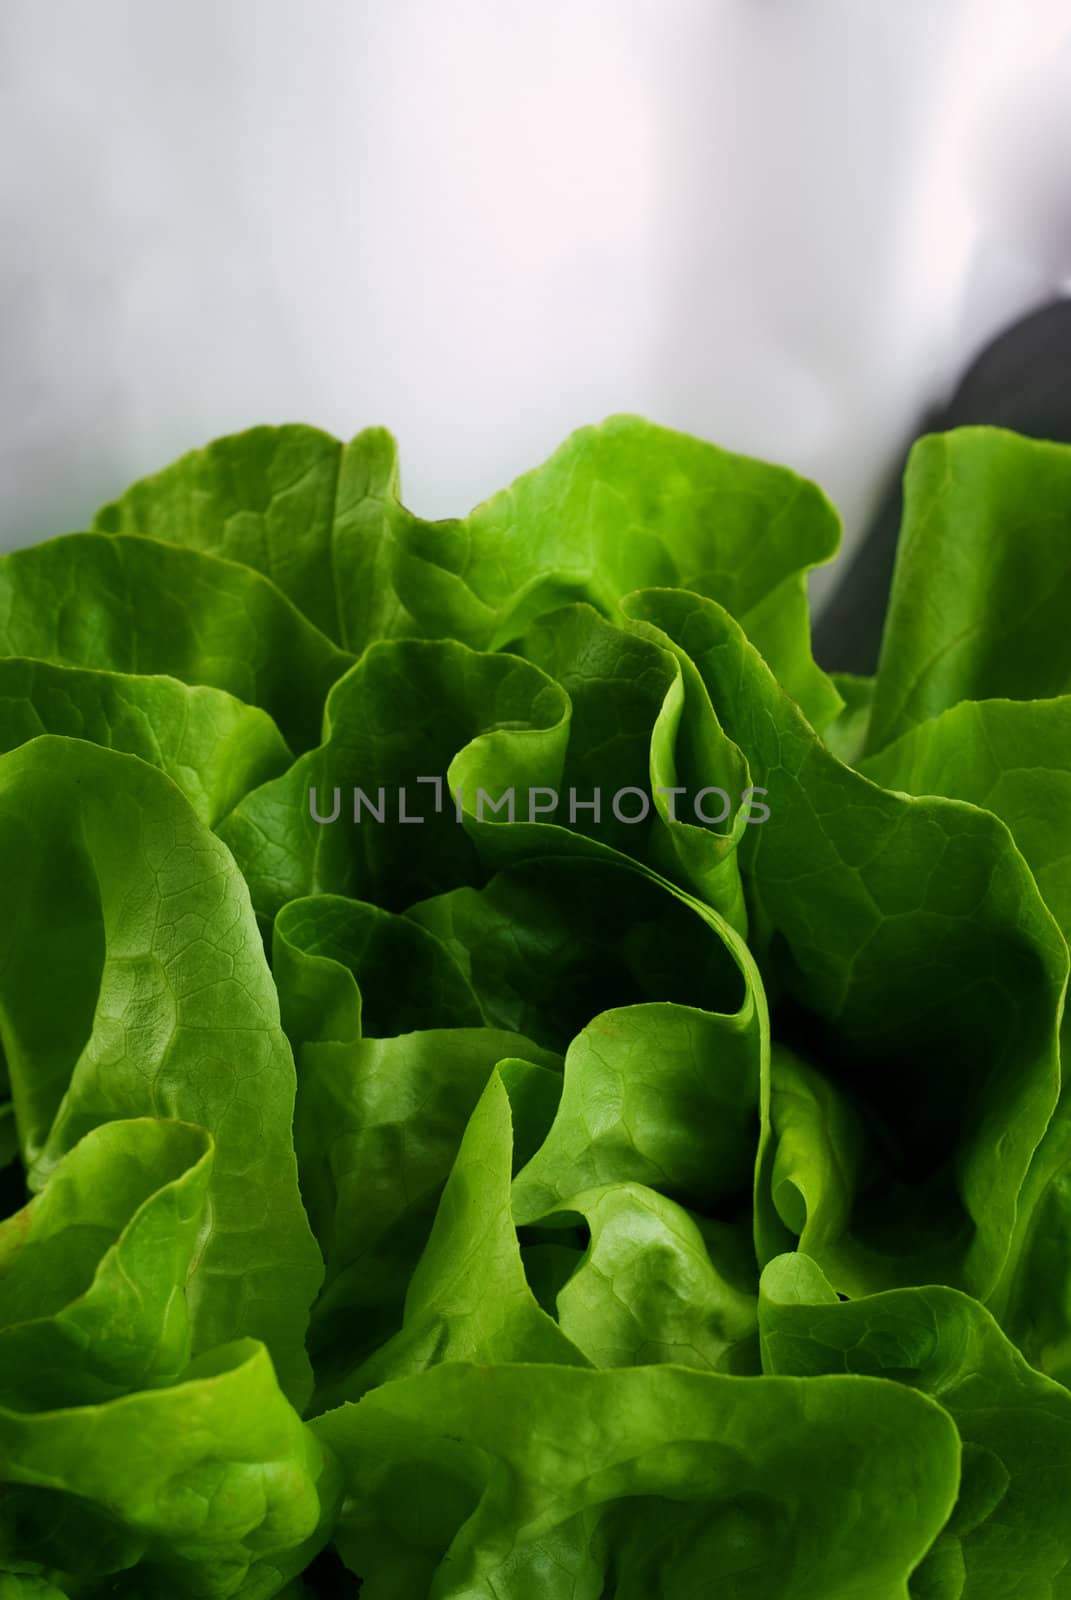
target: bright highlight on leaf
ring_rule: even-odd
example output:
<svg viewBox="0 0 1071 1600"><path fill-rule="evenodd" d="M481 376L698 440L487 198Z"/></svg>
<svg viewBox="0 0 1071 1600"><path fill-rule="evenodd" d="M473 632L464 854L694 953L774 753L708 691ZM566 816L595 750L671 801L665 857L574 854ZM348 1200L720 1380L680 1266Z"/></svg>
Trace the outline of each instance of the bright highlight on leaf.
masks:
<svg viewBox="0 0 1071 1600"><path fill-rule="evenodd" d="M911 457L894 594L877 678L829 678L811 657L805 575L836 550L838 518L819 489L792 474L630 417L579 430L544 464L460 520L429 524L403 506L394 440L371 428L346 445L308 427L256 428L187 455L98 512L94 526L0 561L0 1600L611 1600L1059 1600L1071 1591L1071 1114L1062 1063L1071 902L1070 449L977 427L921 441Z"/></svg>

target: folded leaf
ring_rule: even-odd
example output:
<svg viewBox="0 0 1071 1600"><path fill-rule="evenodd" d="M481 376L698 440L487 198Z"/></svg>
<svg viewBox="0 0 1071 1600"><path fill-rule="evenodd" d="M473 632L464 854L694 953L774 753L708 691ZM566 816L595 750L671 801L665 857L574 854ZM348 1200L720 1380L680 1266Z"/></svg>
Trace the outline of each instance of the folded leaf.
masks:
<svg viewBox="0 0 1071 1600"><path fill-rule="evenodd" d="M617 1182L573 1195L565 1205L539 1219L546 1225L558 1215L581 1214L590 1228L590 1247L555 1293L555 1312L562 1331L597 1366L632 1366L666 1362L714 1372L757 1372L756 1272L753 1257L749 1264L751 1281L745 1288L738 1280L750 1254L749 1228L732 1230L725 1224L707 1224L721 1233L717 1249L713 1232L705 1233L686 1209L655 1190L633 1182Z"/></svg>
<svg viewBox="0 0 1071 1600"><path fill-rule="evenodd" d="M649 871L579 838L580 853L570 854L570 834L558 828L542 850L499 871L481 888L463 887L413 904L405 914L436 937L464 974L490 1024L524 1033L559 1052L599 1013L607 1009L657 1000L735 1013L745 1004L750 961L745 947L719 915ZM500 826L493 831L513 835L514 829Z"/></svg>
<svg viewBox="0 0 1071 1600"><path fill-rule="evenodd" d="M482 1020L479 1004L456 962L436 937L411 920L361 901L330 894L289 901L274 919L273 974L279 994L283 1025L296 1053L305 1042L331 1040L352 1041L363 1035L381 1037L433 1027L477 1027Z"/></svg>
<svg viewBox="0 0 1071 1600"><path fill-rule="evenodd" d="M687 657L644 635L640 626L626 631L607 622L591 606L577 605L542 618L517 648L564 688L571 704L568 745L555 806L546 798L547 820L656 867L707 901L743 933L746 925L736 852L749 821L745 800L752 784L743 757L719 727L702 682ZM727 821L712 825L703 820L713 809L726 812ZM471 796L477 778L465 784Z"/></svg>
<svg viewBox="0 0 1071 1600"><path fill-rule="evenodd" d="M754 927L762 933L766 971L786 992L772 1020L784 1043L802 1042L806 1055L855 1105L868 1138L864 1178L842 1237L813 1248L837 1288L857 1294L935 1278L984 1297L993 1289L1022 1219L1020 1201L1028 1169L1056 1104L1059 1085L1058 1031L1068 952L1003 822L961 802L890 794L842 765L826 750L731 618L709 601L659 590L631 598L630 609L674 638L701 671L720 721L754 770L767 773L770 819L747 834L742 861ZM758 1197L760 1209L771 1205L773 1145L766 1145Z"/></svg>
<svg viewBox="0 0 1071 1600"><path fill-rule="evenodd" d="M768 1188L773 1205L788 1234L798 1237L799 1248L816 1256L829 1241L835 1246L848 1226L860 1183L866 1137L855 1108L834 1083L782 1046L775 1043L771 1048L771 1124L774 1150Z"/></svg>
<svg viewBox="0 0 1071 1600"><path fill-rule="evenodd" d="M846 765L858 765L866 745L875 689L875 678L835 672L831 678L844 703L843 711L823 731L824 742L837 758Z"/></svg>
<svg viewBox="0 0 1071 1600"><path fill-rule="evenodd" d="M96 526L109 532L146 534L233 559L266 574L334 641L358 654L377 639L450 636L478 649L497 649L515 640L538 615L580 598L618 619L620 597L641 585L674 584L717 599L737 615L818 727L835 715L840 698L810 657L806 570L832 557L841 536L836 513L818 488L795 474L632 417L619 416L574 433L549 460L460 520L426 523L401 506L395 443L384 429L368 429L345 446L308 427L260 428L216 441L136 485L97 515Z"/></svg>
<svg viewBox="0 0 1071 1600"><path fill-rule="evenodd" d="M1071 873L1066 845L1066 821L1071 805L1071 696L1048 700L964 702L918 726L862 764L862 771L878 782L914 794L950 795L993 812L1007 824L1066 940L1071 939ZM1065 1381L1071 1375L1071 1107L1066 1085L1031 1165L1020 1206L1020 1221L1001 1282L991 1299L1005 1329L1014 1336L1027 1358ZM1062 1048L1065 1074L1071 1055L1071 1026L1065 1009Z"/></svg>
<svg viewBox="0 0 1071 1600"><path fill-rule="evenodd" d="M108 1123L91 1131L57 1166L46 1188L24 1208L0 1224L0 1405L37 1410L95 1403L137 1389L174 1381L190 1361L190 1324L185 1287L204 1232L213 1147L206 1130L179 1122L148 1119Z"/></svg>
<svg viewBox="0 0 1071 1600"><path fill-rule="evenodd" d="M491 751L501 787L485 803L496 805L508 790L556 780L568 735L568 702L561 689L530 664L508 655L479 653L450 641L375 644L331 692L325 716L325 743L296 762L286 774L248 795L218 830L246 876L258 914L269 919L290 899L327 892L374 901L389 910L401 910L407 902L482 876L476 853L458 819L445 781L456 754L471 743Z"/></svg>
<svg viewBox="0 0 1071 1600"><path fill-rule="evenodd" d="M962 701L1006 697L1029 700L1071 692L1071 634L1065 625L1071 594L1071 447L1030 439L995 428L969 427L920 439L911 452L904 481L904 514L866 748L875 753L912 727Z"/></svg>
<svg viewBox="0 0 1071 1600"><path fill-rule="evenodd" d="M409 1279L428 1241L441 1195L470 1119L497 1063L520 1056L525 1074L550 1074L560 1084L558 1058L518 1034L478 1027L428 1030L382 1039L365 1038L351 1043L308 1043L301 1049L294 1133L305 1203L327 1262L327 1282L315 1309L310 1344L321 1386L344 1378L400 1327ZM542 1119L531 1133L518 1126L518 1143L525 1156L547 1131ZM541 1119L546 1113L546 1099L537 1093L528 1096L529 1113Z"/></svg>
<svg viewBox="0 0 1071 1600"><path fill-rule="evenodd" d="M630 1600L653 1594L680 1600L702 1593L731 1594L741 1600L908 1600L907 1580L953 1508L959 1477L959 1442L952 1419L926 1396L869 1378L736 1378L662 1365L599 1371L540 1365L474 1366L451 1362L383 1387L311 1424L341 1460L348 1495L339 1525L338 1548L375 1594L434 1594L437 1600L494 1600L504 1595L593 1600L609 1592Z"/></svg>
<svg viewBox="0 0 1071 1600"><path fill-rule="evenodd" d="M305 1397L310 1383L303 1333L322 1267L300 1201L291 1133L295 1072L245 886L229 854L162 774L134 757L47 735L0 757L0 873L13 914L0 932L0 1031L31 1188L40 1188L79 1139L104 1122L148 1116L198 1123L216 1142L208 1218L188 1284L195 1353L245 1334L265 1339L287 1392Z"/></svg>
<svg viewBox="0 0 1071 1600"><path fill-rule="evenodd" d="M958 1600L1018 1600L1025 1595L1056 1595L1071 1578L1071 1531L1063 1511L1071 1491L1071 1393L1032 1369L980 1304L950 1288L933 1286L898 1290L843 1302L808 1255L783 1255L766 1266L761 1282L759 1309L764 1371L801 1377L825 1373L849 1373L891 1378L939 1401L955 1422L963 1442L962 1476L957 1503L947 1528L912 1582L912 1595L954 1593ZM960 1571L962 1583L948 1592L936 1579L942 1571Z"/></svg>
<svg viewBox="0 0 1071 1600"><path fill-rule="evenodd" d="M244 793L282 772L294 759L269 715L217 689L186 685L165 676L150 677L56 666L18 658L0 658L0 753L46 733L65 735L137 756L164 771L183 793L201 820L212 827L231 810Z"/></svg>
<svg viewBox="0 0 1071 1600"><path fill-rule="evenodd" d="M343 1385L336 1385L330 1400L355 1399L372 1387L443 1362L476 1361L483 1363L530 1361L584 1365L584 1357L535 1300L526 1278L510 1205L513 1142L509 1098L501 1076L493 1071L467 1126L442 1194L427 1243L408 1283L402 1327Z"/></svg>
<svg viewBox="0 0 1071 1600"><path fill-rule="evenodd" d="M141 534L223 557L264 574L323 632L343 647L361 649L373 638L392 634L389 619L397 608L388 573L375 558L390 553L389 517L397 498L396 445L385 429L367 429L347 446L319 430L299 424L280 427L258 427L216 440L203 449L191 451L165 469L130 486L119 499L98 511L93 526L106 532ZM375 613L389 595L381 633L368 626L359 632L352 627L366 606Z"/></svg>
<svg viewBox="0 0 1071 1600"><path fill-rule="evenodd" d="M265 577L234 563L139 537L76 533L0 556L0 656L31 657L58 665L140 675L167 675L188 684L213 686L271 714L291 748L301 751L317 743L326 692L352 660L324 637Z"/></svg>
<svg viewBox="0 0 1071 1600"><path fill-rule="evenodd" d="M338 1494L334 1464L279 1391L266 1350L251 1340L218 1348L195 1363L175 1386L141 1391L109 1403L28 1414L0 1406L0 1562L28 1571L69 1572L77 1585L140 1565L129 1592L184 1597L227 1597L254 1592L258 1562L277 1574L279 1552L299 1550L302 1566L316 1553L308 1544L322 1526L324 1539Z"/></svg>
<svg viewBox="0 0 1071 1600"><path fill-rule="evenodd" d="M923 723L860 764L860 771L875 783L913 795L940 795L962 800L996 814L1007 824L1066 940L1071 934L1071 863L1066 844L1066 820L1071 808L1071 696L1053 699L965 701Z"/></svg>
<svg viewBox="0 0 1071 1600"><path fill-rule="evenodd" d="M618 1008L598 1014L566 1053L563 1090L555 1121L544 1143L514 1182L514 1210L519 1222L534 1222L582 1191L615 1182L640 1182L708 1213L749 1193L759 1132L762 1026L752 991L739 1010L728 1015L662 1003Z"/></svg>

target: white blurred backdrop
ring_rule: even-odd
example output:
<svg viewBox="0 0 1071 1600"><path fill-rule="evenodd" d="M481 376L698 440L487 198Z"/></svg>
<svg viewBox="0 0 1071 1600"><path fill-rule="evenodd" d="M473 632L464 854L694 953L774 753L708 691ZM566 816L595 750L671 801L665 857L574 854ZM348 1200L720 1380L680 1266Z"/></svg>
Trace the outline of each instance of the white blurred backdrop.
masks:
<svg viewBox="0 0 1071 1600"><path fill-rule="evenodd" d="M1071 276L1071 12L1063 0L322 0L5 0L0 17L0 540L6 547L75 528L128 481L213 436L261 421L309 420L344 436L379 421L399 435L406 501L425 516L456 515L545 457L573 427L623 409L798 468L824 484L857 538L906 439L980 346L1011 318L1059 292Z"/></svg>

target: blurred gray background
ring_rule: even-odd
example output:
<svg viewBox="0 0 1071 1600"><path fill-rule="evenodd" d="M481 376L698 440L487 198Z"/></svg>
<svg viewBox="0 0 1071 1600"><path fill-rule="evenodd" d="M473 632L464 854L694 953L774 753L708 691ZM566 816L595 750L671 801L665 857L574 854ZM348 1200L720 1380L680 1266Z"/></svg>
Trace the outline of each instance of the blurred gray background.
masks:
<svg viewBox="0 0 1071 1600"><path fill-rule="evenodd" d="M399 435L406 501L426 517L458 514L546 456L574 426L625 409L808 472L834 497L856 544L921 416L949 391L971 356L1012 318L1071 287L1071 13L1066 0L441 0L164 0L6 0L0 15L0 541L6 548L77 527L129 481L213 436L261 421L309 420L343 436L378 421Z"/></svg>

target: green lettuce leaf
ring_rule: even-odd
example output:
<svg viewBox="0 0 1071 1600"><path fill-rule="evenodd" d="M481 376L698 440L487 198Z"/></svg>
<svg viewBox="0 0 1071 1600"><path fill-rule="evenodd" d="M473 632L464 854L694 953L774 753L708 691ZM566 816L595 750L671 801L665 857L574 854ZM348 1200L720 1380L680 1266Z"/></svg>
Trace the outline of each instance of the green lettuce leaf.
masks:
<svg viewBox="0 0 1071 1600"><path fill-rule="evenodd" d="M772 1160L769 1165L769 1197L785 1231L786 1246L798 1239L799 1249L818 1256L828 1243L835 1247L848 1229L860 1184L867 1141L857 1108L835 1083L780 1043L771 1045L771 1110L770 1117Z"/></svg>
<svg viewBox="0 0 1071 1600"><path fill-rule="evenodd" d="M580 1192L538 1219L545 1225L581 1215L590 1229L590 1245L554 1288L554 1311L563 1333L598 1367L670 1363L710 1371L757 1373L756 1274L748 1229L699 1218L655 1189L627 1180Z"/></svg>
<svg viewBox="0 0 1071 1600"><path fill-rule="evenodd" d="M486 1365L509 1360L583 1364L583 1356L538 1304L527 1281L511 1208L513 1136L509 1096L499 1070L493 1071L469 1121L439 1202L427 1243L408 1283L402 1328L347 1381L343 1398L354 1400L370 1388L443 1362L476 1361Z"/></svg>
<svg viewBox="0 0 1071 1600"><path fill-rule="evenodd" d="M188 684L215 687L268 712L293 750L305 750L317 742L326 692L352 661L326 638L264 577L232 562L139 537L76 533L0 556L0 656L29 657L51 664L127 674L170 676Z"/></svg>
<svg viewBox="0 0 1071 1600"><path fill-rule="evenodd" d="M295 1088L293 1061L279 1022L278 1004L243 881L229 855L164 775L134 757L50 734L0 757L0 876L18 913L0 932L0 1031L31 1188L40 1189L79 1140L104 1122L147 1116L193 1122L209 1130L215 1143L209 1217L186 1288L192 1313L194 1354L239 1337L264 1338L288 1393L307 1396L310 1376L304 1340L308 1312L322 1269L299 1197L291 1128Z"/></svg>
<svg viewBox="0 0 1071 1600"><path fill-rule="evenodd" d="M93 522L96 529L115 534L140 534L225 558L267 576L316 626L343 647L359 650L374 637L389 636L397 603L382 558L390 555L398 483L395 440L383 429L368 429L346 446L320 430L302 425L255 428L219 439L130 486L118 500L100 509Z"/></svg>
<svg viewBox="0 0 1071 1600"><path fill-rule="evenodd" d="M17 1158L19 1146L13 1103L9 1100L2 1100L0 1104L0 1172Z"/></svg>
<svg viewBox="0 0 1071 1600"><path fill-rule="evenodd" d="M407 902L479 877L477 854L457 816L445 782L470 744L490 750L502 789L491 792L487 804L495 804L512 785L524 793L531 784L556 781L567 739L569 707L564 693L532 665L509 655L475 652L453 641L408 641L374 644L331 692L326 707L323 744L297 761L283 776L248 794L218 831L247 878L257 912L269 920L288 900L328 892L372 900L389 910L402 910Z"/></svg>
<svg viewBox="0 0 1071 1600"><path fill-rule="evenodd" d="M483 1027L427 1030L380 1039L364 1038L351 1043L309 1042L300 1051L294 1134L305 1204L328 1265L325 1286L316 1306L308 1340L321 1386L342 1381L401 1326L407 1286L430 1236L439 1201L472 1115L498 1062L519 1057L519 1073L549 1076L553 1093L530 1092L525 1103L536 1124L517 1125L517 1160L524 1160L544 1137L560 1084L560 1059L519 1034Z"/></svg>
<svg viewBox="0 0 1071 1600"><path fill-rule="evenodd" d="M773 1024L786 1044L796 1038L855 1105L868 1136L864 1178L840 1240L827 1239L816 1257L837 1288L855 1294L936 1278L984 1298L995 1286L1022 1218L1020 1202L1028 1169L1055 1107L1059 1090L1058 1028L1069 959L1062 939L1004 823L956 800L910 798L885 791L841 764L827 751L732 619L712 602L659 590L631 598L630 610L675 638L701 671L720 721L753 768L768 774L770 820L748 832L743 865L760 955L775 997ZM757 1203L770 1206L774 1145L766 1140Z"/></svg>
<svg viewBox="0 0 1071 1600"><path fill-rule="evenodd" d="M1071 934L1071 861L1066 844L1066 819L1071 810L1071 696L1052 699L963 701L923 723L859 764L861 772L875 783L913 795L939 795L959 799L997 815L1007 824L1066 940Z"/></svg>
<svg viewBox="0 0 1071 1600"><path fill-rule="evenodd" d="M752 785L744 758L719 727L700 677L686 656L649 637L635 624L626 631L609 623L588 605L577 605L545 616L517 648L566 690L571 708L567 749L555 809L547 799L547 824L562 826L652 866L704 899L743 933L746 923L737 852L750 816L744 799ZM698 796L703 817L727 809L726 821L710 825L694 809ZM635 794L648 798L644 811L639 811ZM615 809L615 797L634 792Z"/></svg>
<svg viewBox="0 0 1071 1600"><path fill-rule="evenodd" d="M1071 936L1071 876L1065 840L1068 809L1071 804L1071 697L1047 700L964 702L918 726L862 764L862 770L877 781L912 794L937 793L952 796L993 812L1008 825L1066 942ZM1020 1208L1020 1224L1002 1281L990 1301L1028 1359L1065 1381L1071 1378L1071 1105L1066 1086L1031 1165ZM1071 1058L1071 1026L1065 1009L1061 1043L1064 1067Z"/></svg>
<svg viewBox="0 0 1071 1600"><path fill-rule="evenodd" d="M0 1600L69 1600L69 1594L65 1594L48 1579L0 1572Z"/></svg>
<svg viewBox="0 0 1071 1600"><path fill-rule="evenodd" d="M1071 449L992 428L972 427L924 437L912 449L904 481L904 513L866 748L872 754L918 724L962 701L1009 697L1027 700L1052 697L1071 690L1071 636L1065 622L1071 598Z"/></svg>
<svg viewBox="0 0 1071 1600"><path fill-rule="evenodd" d="M275 1592L290 1575L288 1557L304 1566L327 1536L337 1504L338 1480L334 1462L281 1394L265 1347L251 1340L218 1347L196 1360L173 1386L144 1389L108 1403L26 1413L0 1405L0 1561L28 1573L70 1573L78 1584L139 1568L129 1586L120 1578L118 1594L220 1597ZM272 1581L266 1589L256 1582L260 1562Z"/></svg>
<svg viewBox="0 0 1071 1600"><path fill-rule="evenodd" d="M828 1372L891 1378L939 1401L955 1422L964 1445L958 1502L948 1525L912 1583L912 1595L949 1595L955 1600L1011 1600L1060 1594L1071 1577L1071 1530L1063 1510L1071 1493L1071 1393L1032 1369L982 1305L943 1285L909 1288L841 1302L816 1264L804 1254L778 1256L762 1273L759 1309L763 1365L767 1373L805 1377Z"/></svg>
<svg viewBox="0 0 1071 1600"><path fill-rule="evenodd" d="M272 962L284 1028L296 1053L303 1043L333 1040L345 1043L365 1036L382 1037L437 1027L473 1027L484 1021L478 1001L456 961L438 939L414 921L365 902L329 894L288 901L274 922Z"/></svg>
<svg viewBox="0 0 1071 1600"><path fill-rule="evenodd" d="M368 429L346 445L308 427L259 428L215 441L133 487L97 514L96 526L113 534L146 534L240 562L270 577L335 642L358 654L377 639L450 636L478 649L498 649L516 639L539 614L580 598L619 620L619 598L638 586L673 584L716 598L737 615L818 727L836 715L840 697L810 656L805 572L833 556L841 537L838 516L819 489L793 473L631 417L619 416L574 433L547 462L459 520L428 524L400 505L396 446L384 429Z"/></svg>
<svg viewBox="0 0 1071 1600"><path fill-rule="evenodd" d="M279 774L292 763L292 755L269 715L217 689L186 685L162 675L149 677L50 665L44 662L15 658L0 658L0 753L47 733L69 736L137 756L164 771L187 798L199 818L211 828L249 791Z"/></svg>
<svg viewBox="0 0 1071 1600"><path fill-rule="evenodd" d="M569 853L570 834L555 828L551 845L531 858L503 867L480 888L464 887L412 904L405 915L433 934L461 969L491 1026L516 1030L561 1053L600 1011L658 1000L733 1013L762 1003L744 993L754 970L745 946L717 913L659 877L576 836L578 854ZM498 833L513 836L515 828L497 828Z"/></svg>
<svg viewBox="0 0 1071 1600"><path fill-rule="evenodd" d="M826 745L843 764L857 766L866 746L872 710L876 678L834 673L832 680L844 703L843 710L823 732Z"/></svg>
<svg viewBox="0 0 1071 1600"><path fill-rule="evenodd" d="M432 1593L440 1600L597 1600L608 1592L630 1600L657 1593L670 1599L715 1591L742 1600L857 1600L908 1600L907 1580L952 1510L959 1480L959 1442L953 1422L936 1403L906 1388L870 1378L741 1378L664 1365L592 1371L573 1366L448 1364L386 1385L311 1424L340 1460L348 1489L337 1537L343 1557L383 1597Z"/></svg>
<svg viewBox="0 0 1071 1600"><path fill-rule="evenodd" d="M91 1131L57 1166L45 1190L0 1225L0 1404L33 1411L91 1404L137 1389L174 1381L191 1360L191 1334L186 1284L204 1232L213 1147L206 1130L175 1121L147 1118L107 1123Z"/></svg>
<svg viewBox="0 0 1071 1600"><path fill-rule="evenodd" d="M582 1191L613 1182L633 1182L655 1187L707 1213L749 1192L758 1140L763 1028L750 991L739 1010L725 1015L661 1002L602 1011L573 1042L566 1055L562 1095L555 1119L544 1143L516 1179L513 1208L519 1222L533 1222Z"/></svg>

